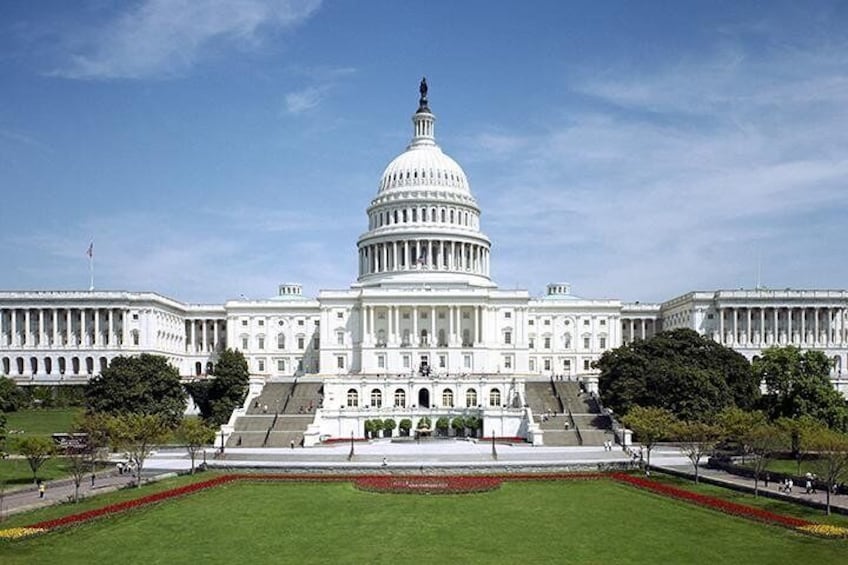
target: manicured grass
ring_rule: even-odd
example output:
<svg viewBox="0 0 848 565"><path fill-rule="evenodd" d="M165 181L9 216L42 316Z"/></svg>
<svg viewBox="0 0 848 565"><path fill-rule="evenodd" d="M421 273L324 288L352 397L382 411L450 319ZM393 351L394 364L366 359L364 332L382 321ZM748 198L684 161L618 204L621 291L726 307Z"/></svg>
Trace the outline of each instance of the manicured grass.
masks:
<svg viewBox="0 0 848 565"><path fill-rule="evenodd" d="M814 473L818 473L815 460L807 459L801 461L800 474L798 471L798 465L795 459L776 459L767 461L766 470L775 473L783 473L798 476L803 476L806 472ZM753 468L753 464L746 464L747 467Z"/></svg>
<svg viewBox="0 0 848 565"><path fill-rule="evenodd" d="M33 484L33 479L32 472L26 459L14 457L0 460L0 482L4 483L9 488L13 489L19 486ZM47 481L71 476L71 470L67 468L66 461L60 457L51 457L39 468L37 477ZM114 467L111 465L98 464L97 469L101 470L107 467Z"/></svg>
<svg viewBox="0 0 848 565"><path fill-rule="evenodd" d="M0 559L6 564L121 562L142 563L227 562L290 563L717 563L840 562L848 547L844 541L816 539L781 528L763 525L665 498L608 480L505 483L500 490L481 494L446 496L395 495L360 492L349 483L234 483L169 502L19 542L0 544Z"/></svg>
<svg viewBox="0 0 848 565"><path fill-rule="evenodd" d="M40 435L49 436L54 433L66 433L70 430L74 417L82 412L83 408L61 408L57 409L30 409L6 413L7 421L8 439L12 442L16 438L32 435Z"/></svg>

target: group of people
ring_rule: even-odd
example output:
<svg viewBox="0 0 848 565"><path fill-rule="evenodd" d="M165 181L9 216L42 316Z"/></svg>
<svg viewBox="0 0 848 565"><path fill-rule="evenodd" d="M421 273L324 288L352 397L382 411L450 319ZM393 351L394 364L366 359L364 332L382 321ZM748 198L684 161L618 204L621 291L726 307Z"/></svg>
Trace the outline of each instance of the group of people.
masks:
<svg viewBox="0 0 848 565"><path fill-rule="evenodd" d="M614 443L613 440L605 440L604 443L604 450L607 451L612 451Z"/></svg>

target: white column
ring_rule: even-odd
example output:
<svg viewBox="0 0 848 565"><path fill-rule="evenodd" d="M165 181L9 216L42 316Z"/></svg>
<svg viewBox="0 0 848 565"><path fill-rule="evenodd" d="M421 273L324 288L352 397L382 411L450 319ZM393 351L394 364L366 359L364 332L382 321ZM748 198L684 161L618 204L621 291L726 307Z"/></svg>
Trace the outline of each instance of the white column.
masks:
<svg viewBox="0 0 848 565"><path fill-rule="evenodd" d="M87 344L87 334L85 316L85 309L81 307L80 312L80 346L84 348Z"/></svg>
<svg viewBox="0 0 848 565"><path fill-rule="evenodd" d="M66 329L65 327L66 334L66 338L65 342L66 346L72 345L73 336L72 327L72 312L69 307L66 311Z"/></svg>
<svg viewBox="0 0 848 565"><path fill-rule="evenodd" d="M473 327L473 332L472 341L475 345L480 343L480 334L479 311L479 306L472 307Z"/></svg>
<svg viewBox="0 0 848 565"><path fill-rule="evenodd" d="M644 340L646 339L646 320L644 319L639 319L640 331L641 339Z"/></svg>
<svg viewBox="0 0 848 565"><path fill-rule="evenodd" d="M121 309L121 321L122 343L122 347L126 347L130 342L128 323L127 317L128 311L125 309Z"/></svg>
<svg viewBox="0 0 848 565"><path fill-rule="evenodd" d="M429 338L431 347L437 342L433 341L436 339L436 310L435 306L431 306L430 313L430 327Z"/></svg>
<svg viewBox="0 0 848 565"><path fill-rule="evenodd" d="M31 330L31 315L30 310L28 307L24 312L24 318L25 322L24 335L25 342L27 347L32 347L33 343L32 335Z"/></svg>
<svg viewBox="0 0 848 565"><path fill-rule="evenodd" d="M451 345L455 344L456 340L455 335L455 328L454 319L456 306L448 306L448 343Z"/></svg>
<svg viewBox="0 0 848 565"><path fill-rule="evenodd" d="M724 344L726 340L725 331L724 318L725 312L723 307L718 309L720 324L720 338L719 343Z"/></svg>
<svg viewBox="0 0 848 565"><path fill-rule="evenodd" d="M752 317L751 308L747 306L746 311L746 345L751 345L753 338L753 333L751 327Z"/></svg>
<svg viewBox="0 0 848 565"><path fill-rule="evenodd" d="M731 344L734 345L737 343L738 337L738 308L732 308L731 310L733 318L733 324L732 322L733 332L733 338Z"/></svg>
<svg viewBox="0 0 848 565"><path fill-rule="evenodd" d="M819 335L819 320L820 310L817 306L813 309L814 317L814 336L812 341L814 345L818 344L820 336Z"/></svg>
<svg viewBox="0 0 848 565"><path fill-rule="evenodd" d="M10 342L12 346L18 346L20 342L18 338L17 331L17 311L13 308L10 312Z"/></svg>
<svg viewBox="0 0 848 565"><path fill-rule="evenodd" d="M0 308L0 347L3 347L7 345L4 330L4 318L5 314L2 308Z"/></svg>
<svg viewBox="0 0 848 565"><path fill-rule="evenodd" d="M412 310L413 334L411 341L411 345L415 346L419 346L418 321L418 307L413 306ZM417 248L417 241L416 246Z"/></svg>
<svg viewBox="0 0 848 565"><path fill-rule="evenodd" d="M208 336L208 320L202 320L202 338L203 342L201 348L201 353L205 353L209 351Z"/></svg>
<svg viewBox="0 0 848 565"><path fill-rule="evenodd" d="M806 344L806 308L802 308L801 311L801 343L802 345Z"/></svg>
<svg viewBox="0 0 848 565"><path fill-rule="evenodd" d="M54 308L52 311L52 347L57 347L59 342L58 325L58 308ZM0 329L0 334L2 334L2 329Z"/></svg>
<svg viewBox="0 0 848 565"><path fill-rule="evenodd" d="M108 317L107 321L108 327L108 342L110 347L113 348L115 347L116 338L114 314L114 308L108 308Z"/></svg>
<svg viewBox="0 0 848 565"><path fill-rule="evenodd" d="M44 321L44 309L40 308L38 311L38 338L37 343L39 347L44 347L46 340L46 335Z"/></svg>
<svg viewBox="0 0 848 565"><path fill-rule="evenodd" d="M759 336L759 340L758 345L763 345L765 342L765 308L760 307L760 317Z"/></svg>
<svg viewBox="0 0 848 565"><path fill-rule="evenodd" d="M187 349L191 353L197 353L198 351L197 345L196 330L197 320L191 318L190 323L190 332L191 346Z"/></svg>
<svg viewBox="0 0 848 565"><path fill-rule="evenodd" d="M94 317L94 335L93 346L100 346L100 312L98 308L93 309Z"/></svg>
<svg viewBox="0 0 848 565"><path fill-rule="evenodd" d="M398 255L399 257L398 248L398 243L393 241L392 246L393 260L392 271L399 271L399 266Z"/></svg>
<svg viewBox="0 0 848 565"><path fill-rule="evenodd" d="M217 351L219 347L220 343L219 334L219 323L216 319L213 323L213 351Z"/></svg>

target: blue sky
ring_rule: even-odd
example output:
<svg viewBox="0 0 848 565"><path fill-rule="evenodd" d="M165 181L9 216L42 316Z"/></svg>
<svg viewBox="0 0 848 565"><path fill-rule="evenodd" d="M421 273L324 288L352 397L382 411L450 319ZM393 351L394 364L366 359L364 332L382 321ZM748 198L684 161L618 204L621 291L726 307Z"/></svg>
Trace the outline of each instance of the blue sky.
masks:
<svg viewBox="0 0 848 565"><path fill-rule="evenodd" d="M217 303L241 295L256 298L274 295L278 282L302 282L306 293L347 286L356 279L356 239L367 226L365 211L384 167L408 143L420 76L427 75L440 146L464 167L483 211L482 228L493 240L492 275L501 286L541 294L547 282L570 281L577 295L658 302L694 289L754 287L760 263L761 283L772 288L848 288L845 235L848 181L848 2L414 2L337 0L324 3L250 0L34 1L0 2L0 289L87 289L87 246L94 239L96 286L102 289L151 290L185 301Z"/></svg>

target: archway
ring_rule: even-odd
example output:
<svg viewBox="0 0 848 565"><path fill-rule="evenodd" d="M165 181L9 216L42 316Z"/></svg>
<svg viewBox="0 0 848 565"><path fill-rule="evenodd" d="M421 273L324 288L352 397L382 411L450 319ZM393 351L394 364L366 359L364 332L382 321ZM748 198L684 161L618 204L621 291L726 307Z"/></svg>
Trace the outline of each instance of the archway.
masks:
<svg viewBox="0 0 848 565"><path fill-rule="evenodd" d="M422 408L430 408L430 396L429 389L425 388L419 389L418 398L418 406Z"/></svg>

